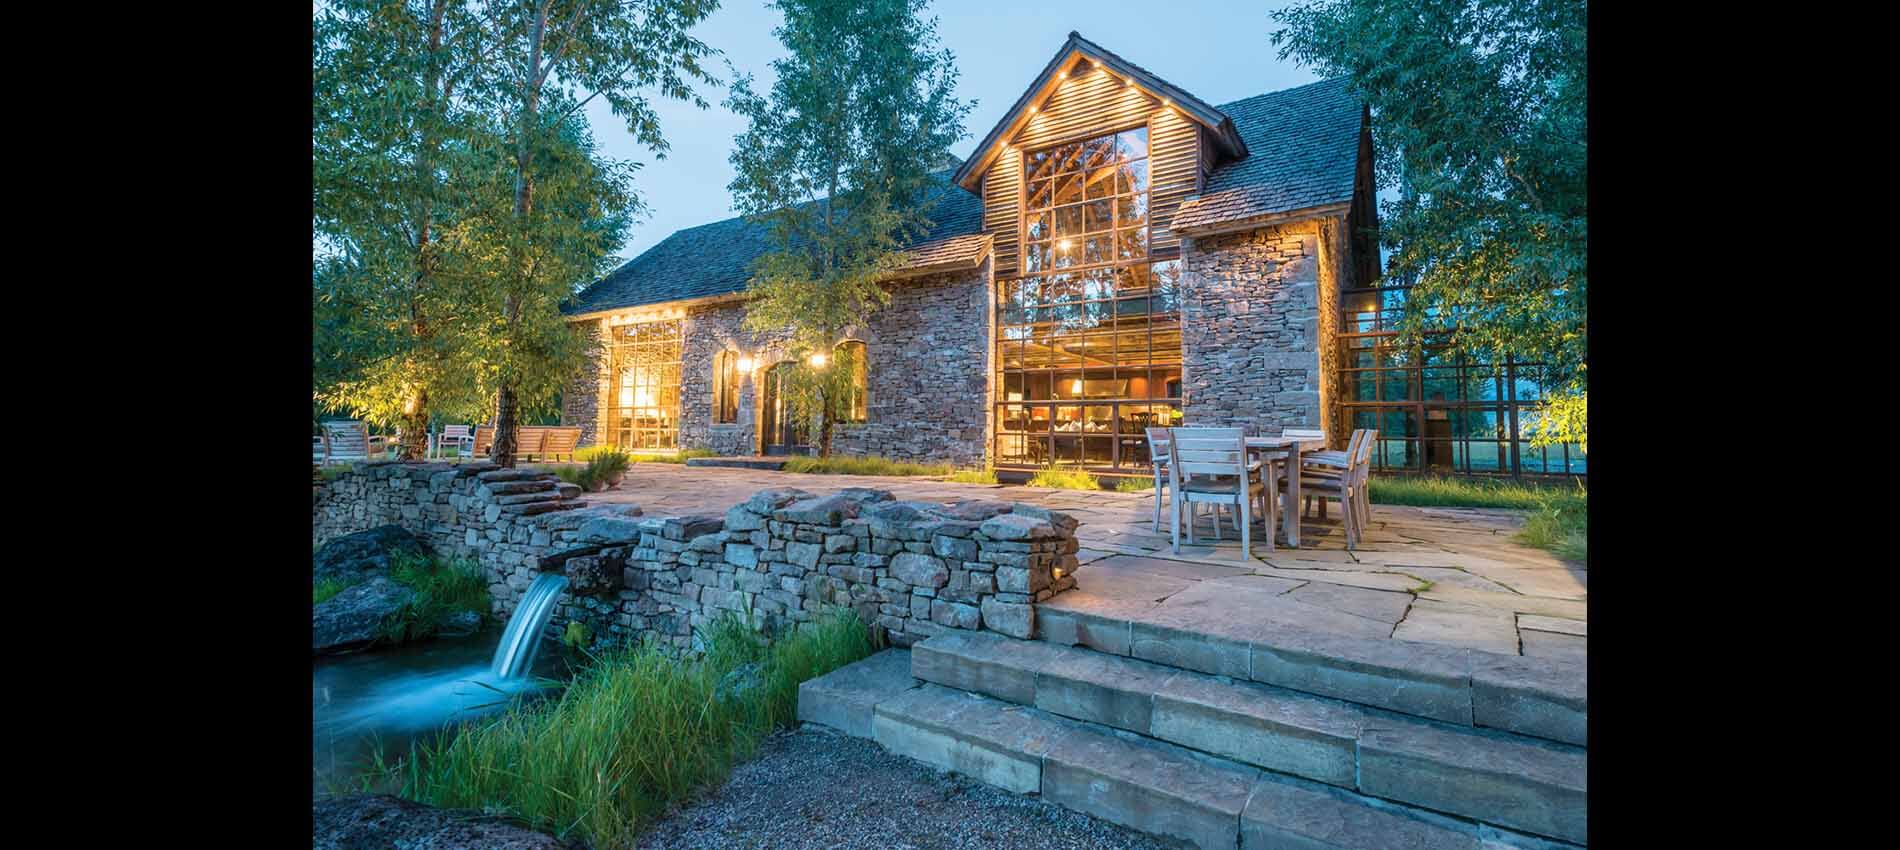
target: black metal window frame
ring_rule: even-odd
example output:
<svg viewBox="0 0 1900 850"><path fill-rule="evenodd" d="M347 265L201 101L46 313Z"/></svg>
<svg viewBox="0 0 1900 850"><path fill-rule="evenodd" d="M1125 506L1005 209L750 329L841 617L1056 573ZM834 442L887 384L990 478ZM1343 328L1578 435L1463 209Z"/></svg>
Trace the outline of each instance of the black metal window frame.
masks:
<svg viewBox="0 0 1900 850"><path fill-rule="evenodd" d="M1432 473L1484 476L1587 476L1587 462L1574 446L1532 447L1524 431L1542 397L1542 364L1509 360L1503 364L1479 363L1451 355L1442 344L1428 343L1418 349L1400 349L1396 344L1397 331L1393 323L1407 291L1403 285L1344 290L1341 302L1341 332L1338 340L1341 405L1348 428L1376 428L1381 432L1373 458L1374 468L1383 472Z"/></svg>

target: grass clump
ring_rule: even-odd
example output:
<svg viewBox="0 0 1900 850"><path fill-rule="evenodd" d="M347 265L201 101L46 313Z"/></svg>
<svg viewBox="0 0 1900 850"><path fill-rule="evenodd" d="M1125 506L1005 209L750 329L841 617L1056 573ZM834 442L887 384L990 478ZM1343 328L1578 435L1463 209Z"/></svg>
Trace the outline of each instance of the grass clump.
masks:
<svg viewBox="0 0 1900 850"><path fill-rule="evenodd" d="M468 610L482 615L485 621L492 607L485 571L477 562L462 560L439 562L432 558L406 556L399 553L392 558L390 579L416 590L415 597L384 622L384 639L395 644L427 637L438 631L451 616Z"/></svg>
<svg viewBox="0 0 1900 850"><path fill-rule="evenodd" d="M1579 498L1575 500L1551 500L1543 505L1527 519L1526 524L1515 538L1523 544L1552 552L1561 558L1587 563L1587 505Z"/></svg>
<svg viewBox="0 0 1900 850"><path fill-rule="evenodd" d="M330 464L318 468L317 472L325 482L333 482L352 469L350 464Z"/></svg>
<svg viewBox="0 0 1900 850"><path fill-rule="evenodd" d="M967 469L954 471L946 480L955 483L984 484L995 484L999 483L993 468L982 468L980 469Z"/></svg>
<svg viewBox="0 0 1900 850"><path fill-rule="evenodd" d="M638 829L673 803L724 778L734 763L752 754L766 733L795 724L797 684L869 655L874 650L868 629L847 609L768 645L754 631L732 620L719 621L700 634L707 650L699 660L678 660L652 644L613 650L593 658L557 698L518 703L500 716L440 734L433 743L418 742L403 761L384 767L364 784L384 781L402 796L436 806L476 809L513 817L567 840L579 839L598 849L633 847Z"/></svg>
<svg viewBox="0 0 1900 850"><path fill-rule="evenodd" d="M1526 545L1550 551L1563 558L1587 562L1587 492L1582 483L1536 483L1519 481L1410 476L1376 476L1370 480L1370 498L1374 503L1430 507L1467 507L1520 509L1532 512L1516 539Z"/></svg>
<svg viewBox="0 0 1900 850"><path fill-rule="evenodd" d="M1144 492L1152 490L1156 484L1152 477L1142 476L1140 477L1125 477L1118 479L1114 487L1115 491L1125 493Z"/></svg>
<svg viewBox="0 0 1900 850"><path fill-rule="evenodd" d="M1098 481L1089 473L1078 470L1061 469L1049 467L1040 470L1028 480L1027 485L1032 486L1079 490L1098 490L1102 489Z"/></svg>
<svg viewBox="0 0 1900 850"><path fill-rule="evenodd" d="M828 458L805 456L791 456L787 460L783 471L801 473L880 476L947 476L956 472L949 464L921 464L897 461L881 457L851 457L835 456Z"/></svg>
<svg viewBox="0 0 1900 850"><path fill-rule="evenodd" d="M313 605L320 604L332 598L352 585L353 583L340 578L326 578L316 580L313 584Z"/></svg>
<svg viewBox="0 0 1900 850"><path fill-rule="evenodd" d="M710 457L717 456L717 452L709 449L686 449L676 453L662 454L635 454L630 457L633 463L653 463L684 464L686 460L699 457Z"/></svg>

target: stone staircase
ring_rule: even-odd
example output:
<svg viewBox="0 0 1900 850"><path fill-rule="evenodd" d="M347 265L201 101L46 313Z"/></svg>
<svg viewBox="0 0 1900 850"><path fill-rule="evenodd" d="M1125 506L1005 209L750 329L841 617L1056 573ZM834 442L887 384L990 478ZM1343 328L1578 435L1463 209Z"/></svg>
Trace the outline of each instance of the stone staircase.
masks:
<svg viewBox="0 0 1900 850"><path fill-rule="evenodd" d="M1135 625L1040 618L1037 641L978 632L938 634L905 650L890 650L800 686L799 719L874 740L893 752L1142 831L1175 838L1201 848L1570 848L1587 842L1587 774L1581 687L1494 674L1504 658L1393 641L1362 645L1334 636L1305 634L1222 647L1220 638L1184 628L1161 646L1132 635ZM1420 652L1439 661L1435 667L1407 654Z"/></svg>
<svg viewBox="0 0 1900 850"><path fill-rule="evenodd" d="M521 469L497 469L477 473L476 478L481 482L480 487L487 502L497 507L499 513L529 516L555 511L579 508L585 504L577 500L581 494L581 487L561 481L555 474Z"/></svg>

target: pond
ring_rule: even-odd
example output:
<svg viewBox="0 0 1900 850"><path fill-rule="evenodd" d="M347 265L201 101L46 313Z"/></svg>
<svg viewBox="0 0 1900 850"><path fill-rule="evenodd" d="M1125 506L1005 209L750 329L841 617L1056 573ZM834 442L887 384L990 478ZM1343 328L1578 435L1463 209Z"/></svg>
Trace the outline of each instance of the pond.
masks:
<svg viewBox="0 0 1900 850"><path fill-rule="evenodd" d="M490 671L502 632L491 628L471 637L442 639L336 657L318 658L313 664L313 767L316 793L349 788L370 762L379 741L390 759L407 752L412 741L432 742L439 729L501 711L513 696L529 698L570 675L561 653L550 645L535 656L530 675L503 680Z"/></svg>

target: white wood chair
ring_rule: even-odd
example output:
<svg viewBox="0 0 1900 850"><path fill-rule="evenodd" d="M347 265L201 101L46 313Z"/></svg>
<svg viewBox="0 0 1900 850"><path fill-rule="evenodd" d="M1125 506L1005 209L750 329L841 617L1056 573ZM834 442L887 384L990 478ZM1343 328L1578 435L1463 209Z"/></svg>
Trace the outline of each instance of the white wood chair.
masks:
<svg viewBox="0 0 1900 850"><path fill-rule="evenodd" d="M1261 471L1263 463L1249 460L1243 431L1238 428L1173 428L1167 446L1169 455L1168 472L1174 493L1172 539L1173 551L1178 554L1182 514L1185 509L1190 544L1194 542L1193 504L1216 504L1215 523L1216 540L1220 539L1218 505L1229 504L1236 506L1241 537L1243 562L1251 560L1252 508L1257 504L1266 523L1268 550L1272 551L1274 511Z"/></svg>
<svg viewBox="0 0 1900 850"><path fill-rule="evenodd" d="M1302 496L1323 500L1330 499L1339 501L1348 549L1356 549L1365 530L1370 511L1369 500L1366 495L1371 450L1376 441L1377 430L1363 429L1354 432L1346 453L1348 459L1346 467L1309 466L1302 464L1300 484ZM1280 489L1284 490L1290 470L1276 478Z"/></svg>
<svg viewBox="0 0 1900 850"><path fill-rule="evenodd" d="M1349 467L1351 463L1349 450L1321 450L1313 452L1302 452L1301 459L1303 469L1326 473ZM1293 437L1323 439L1324 435L1320 429L1305 429L1287 428L1282 431L1283 435ZM1326 500L1321 499L1318 516L1323 520L1326 516ZM1304 497L1303 512L1311 510L1314 499L1310 497ZM1354 430L1349 442L1349 449L1352 439L1357 439L1364 429Z"/></svg>
<svg viewBox="0 0 1900 850"><path fill-rule="evenodd" d="M1155 484L1154 495L1155 502L1152 525L1153 531L1158 534L1164 491L1168 489L1170 478L1165 474L1170 460L1168 453L1170 428L1165 427L1145 427L1151 463L1151 468Z"/></svg>
<svg viewBox="0 0 1900 850"><path fill-rule="evenodd" d="M474 442L473 425L453 425L445 424L436 439L435 456L441 457L449 443L454 445L453 452L455 457L474 457Z"/></svg>

